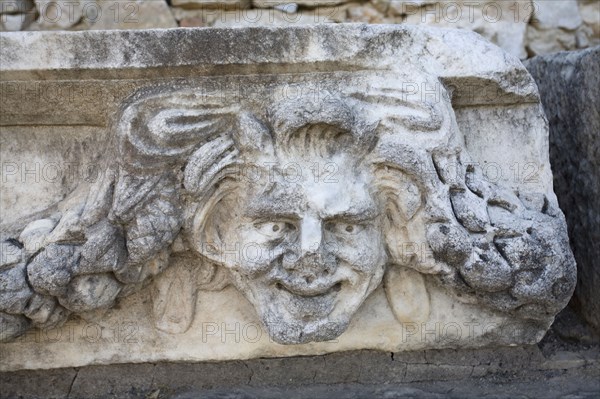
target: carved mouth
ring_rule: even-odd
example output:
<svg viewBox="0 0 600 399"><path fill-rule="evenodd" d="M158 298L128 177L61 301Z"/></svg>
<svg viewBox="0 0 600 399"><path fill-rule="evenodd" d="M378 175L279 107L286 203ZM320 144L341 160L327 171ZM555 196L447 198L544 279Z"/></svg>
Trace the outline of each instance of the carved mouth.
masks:
<svg viewBox="0 0 600 399"><path fill-rule="evenodd" d="M315 298L325 296L330 294L339 292L342 287L342 282L339 282L333 285L323 288L322 286L318 286L314 288L309 288L303 289L293 288L279 282L275 284L276 289L286 291L291 294L302 297L307 298Z"/></svg>

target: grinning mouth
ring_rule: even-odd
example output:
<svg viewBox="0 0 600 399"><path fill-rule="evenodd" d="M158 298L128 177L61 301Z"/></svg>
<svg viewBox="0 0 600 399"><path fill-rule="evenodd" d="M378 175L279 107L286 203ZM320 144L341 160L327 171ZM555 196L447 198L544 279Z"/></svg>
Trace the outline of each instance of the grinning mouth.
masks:
<svg viewBox="0 0 600 399"><path fill-rule="evenodd" d="M303 289L293 288L285 285L280 282L276 282L275 287L279 290L286 291L294 295L306 298L315 298L325 296L330 294L339 292L342 286L342 282L339 282L333 285L328 286L324 288L323 285L312 288L307 288Z"/></svg>

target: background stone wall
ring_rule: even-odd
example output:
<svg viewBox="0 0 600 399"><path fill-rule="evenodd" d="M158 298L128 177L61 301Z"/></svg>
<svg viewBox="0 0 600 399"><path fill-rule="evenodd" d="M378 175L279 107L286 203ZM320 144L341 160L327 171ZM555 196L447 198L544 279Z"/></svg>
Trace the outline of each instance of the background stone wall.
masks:
<svg viewBox="0 0 600 399"><path fill-rule="evenodd" d="M574 305L589 323L600 333L600 219L600 46L581 51L563 52L536 57L525 62L526 67L535 79L539 89L542 103L550 125L550 155L554 177L554 188L566 217L571 244L578 266L578 280L574 301Z"/></svg>
<svg viewBox="0 0 600 399"><path fill-rule="evenodd" d="M468 29L475 31L522 59L558 51L580 49L600 44L600 1L595 0L297 0L59 0L0 0L0 31L34 30L137 29L151 28L272 25L296 25L300 24L358 22L366 23L421 24Z"/></svg>

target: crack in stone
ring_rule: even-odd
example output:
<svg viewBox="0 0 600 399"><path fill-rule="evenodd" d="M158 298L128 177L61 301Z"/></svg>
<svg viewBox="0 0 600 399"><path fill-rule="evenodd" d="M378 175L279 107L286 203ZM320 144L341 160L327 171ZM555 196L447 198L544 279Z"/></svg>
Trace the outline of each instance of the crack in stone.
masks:
<svg viewBox="0 0 600 399"><path fill-rule="evenodd" d="M151 376L151 380L149 386L149 390L150 394L152 392L154 387L153 388L155 377L157 365L157 363L153 363L153 366Z"/></svg>
<svg viewBox="0 0 600 399"><path fill-rule="evenodd" d="M243 361L242 364L250 371L250 375L247 383L250 387L252 379L254 375L254 371L253 370L246 361Z"/></svg>
<svg viewBox="0 0 600 399"><path fill-rule="evenodd" d="M70 384L68 392L66 396L67 399L70 398L71 393L76 379L77 379L80 370L76 369L76 371L75 375L72 380Z"/></svg>

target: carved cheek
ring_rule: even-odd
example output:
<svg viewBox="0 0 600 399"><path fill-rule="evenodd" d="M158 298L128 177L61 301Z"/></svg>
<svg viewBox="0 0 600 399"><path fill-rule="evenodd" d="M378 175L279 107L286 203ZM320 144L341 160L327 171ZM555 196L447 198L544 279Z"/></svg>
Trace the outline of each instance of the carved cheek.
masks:
<svg viewBox="0 0 600 399"><path fill-rule="evenodd" d="M237 256L239 260L235 269L239 272L246 275L252 275L266 272L276 266L276 262L284 252L285 246L279 239L262 234L251 224L239 225L238 236L238 240L230 245L232 252L236 252L231 256Z"/></svg>
<svg viewBox="0 0 600 399"><path fill-rule="evenodd" d="M355 271L362 273L371 273L385 262L385 250L382 242L383 238L380 232L374 227L369 227L357 235L349 237L344 237L333 242L331 246L335 251L335 255L339 260L341 264L345 264Z"/></svg>

